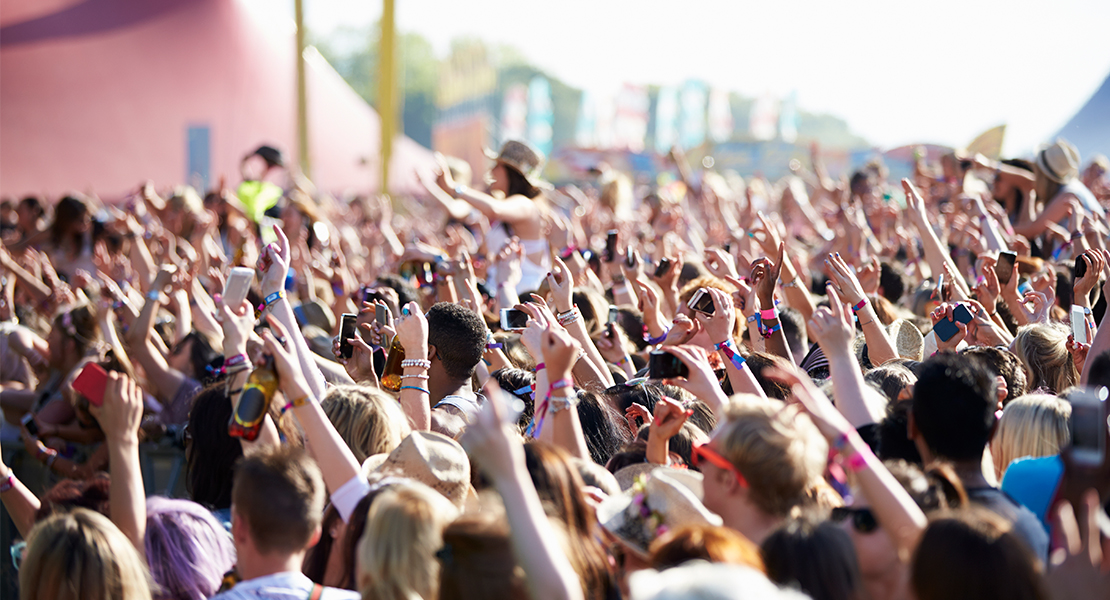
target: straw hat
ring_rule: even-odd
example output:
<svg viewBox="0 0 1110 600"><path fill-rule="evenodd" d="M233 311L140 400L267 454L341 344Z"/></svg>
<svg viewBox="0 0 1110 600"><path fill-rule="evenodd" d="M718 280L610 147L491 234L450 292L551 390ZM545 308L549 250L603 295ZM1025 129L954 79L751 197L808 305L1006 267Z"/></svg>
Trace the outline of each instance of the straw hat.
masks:
<svg viewBox="0 0 1110 600"><path fill-rule="evenodd" d="M649 473L660 465L644 461L646 462L629 465L620 469L613 474L621 491L627 491L632 487L636 479Z"/></svg>
<svg viewBox="0 0 1110 600"><path fill-rule="evenodd" d="M440 493L461 509L465 506L468 495L471 491L470 480L470 462L462 446L447 436L427 431L415 431L407 437L389 455L379 454L370 456L362 464L362 474L379 473L411 478L428 486Z"/></svg>
<svg viewBox="0 0 1110 600"><path fill-rule="evenodd" d="M1054 143L1042 148L1036 155L1035 162L1042 172L1052 181L1063 184L1077 177L1079 170L1080 159L1078 151L1075 146L1059 137Z"/></svg>
<svg viewBox="0 0 1110 600"><path fill-rule="evenodd" d="M541 175L545 160L543 154L526 142L510 140L504 143L499 153L495 153L488 148L484 150L485 154L492 159L514 169L524 176L534 187L549 188L550 184L542 180Z"/></svg>
<svg viewBox="0 0 1110 600"><path fill-rule="evenodd" d="M923 359L924 339L919 329L907 319L899 318L888 327L888 333L899 357L919 361Z"/></svg>
<svg viewBox="0 0 1110 600"><path fill-rule="evenodd" d="M654 540L668 530L689 525L721 526L722 519L705 508L701 501L702 493L702 477L700 473L662 467L658 467L649 474L638 479L630 489L619 495L608 498L597 509L598 519L605 530L634 552L646 560L649 547Z"/></svg>

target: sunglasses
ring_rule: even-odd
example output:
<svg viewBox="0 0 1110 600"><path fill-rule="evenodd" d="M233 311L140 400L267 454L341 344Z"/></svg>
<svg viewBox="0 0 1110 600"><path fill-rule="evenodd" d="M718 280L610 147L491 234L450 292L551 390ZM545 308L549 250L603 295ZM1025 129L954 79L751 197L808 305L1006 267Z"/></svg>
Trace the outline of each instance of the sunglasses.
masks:
<svg viewBox="0 0 1110 600"><path fill-rule="evenodd" d="M851 517L853 527L858 533L867 534L872 532L877 529L879 525L872 512L869 508L834 507L830 517L833 522L840 523Z"/></svg>
<svg viewBox="0 0 1110 600"><path fill-rule="evenodd" d="M694 445L692 455L694 466L700 469L703 461L733 474L740 486L745 488L749 487L747 480L733 464L726 458L709 447L708 443L703 444Z"/></svg>

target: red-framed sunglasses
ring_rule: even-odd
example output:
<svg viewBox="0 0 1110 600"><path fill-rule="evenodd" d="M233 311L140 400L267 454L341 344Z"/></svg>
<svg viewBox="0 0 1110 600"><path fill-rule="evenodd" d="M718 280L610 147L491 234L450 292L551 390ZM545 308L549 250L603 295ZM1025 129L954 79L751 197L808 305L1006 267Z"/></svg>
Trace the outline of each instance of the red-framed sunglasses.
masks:
<svg viewBox="0 0 1110 600"><path fill-rule="evenodd" d="M730 461L710 447L708 443L693 445L692 457L695 466L700 468L703 460L719 468L729 471L737 480L741 487L748 488L749 485L746 479L734 465Z"/></svg>

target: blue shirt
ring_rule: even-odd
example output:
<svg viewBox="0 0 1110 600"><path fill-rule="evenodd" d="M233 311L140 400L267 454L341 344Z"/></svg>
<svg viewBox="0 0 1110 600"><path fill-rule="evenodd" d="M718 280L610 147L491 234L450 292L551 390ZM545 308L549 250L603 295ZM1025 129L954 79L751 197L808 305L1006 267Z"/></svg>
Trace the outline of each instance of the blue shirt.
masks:
<svg viewBox="0 0 1110 600"><path fill-rule="evenodd" d="M1064 466L1058 455L1044 457L1026 457L1015 460L1008 466L1001 482L1001 489L1035 514L1047 531L1049 527L1047 515L1063 474Z"/></svg>

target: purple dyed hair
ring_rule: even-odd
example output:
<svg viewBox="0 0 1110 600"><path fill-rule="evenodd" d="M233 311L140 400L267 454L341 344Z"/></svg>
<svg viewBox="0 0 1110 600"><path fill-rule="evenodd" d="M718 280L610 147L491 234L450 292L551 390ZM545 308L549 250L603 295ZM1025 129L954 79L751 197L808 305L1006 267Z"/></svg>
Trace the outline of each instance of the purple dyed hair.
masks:
<svg viewBox="0 0 1110 600"><path fill-rule="evenodd" d="M145 541L146 554L153 579L161 589L155 597L176 600L201 600L213 596L218 591L223 576L235 563L235 551L231 537L217 519L206 509L195 502L154 496L147 499L147 517Z"/></svg>

